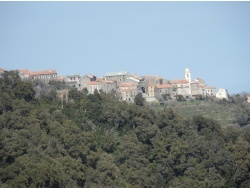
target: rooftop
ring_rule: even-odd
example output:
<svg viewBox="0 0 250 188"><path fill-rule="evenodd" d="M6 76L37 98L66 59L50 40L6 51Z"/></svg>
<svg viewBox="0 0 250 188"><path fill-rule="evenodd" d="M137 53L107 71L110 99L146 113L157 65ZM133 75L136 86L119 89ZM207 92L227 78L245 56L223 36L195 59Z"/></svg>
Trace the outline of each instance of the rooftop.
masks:
<svg viewBox="0 0 250 188"><path fill-rule="evenodd" d="M121 92L131 92L136 90L130 89L121 89Z"/></svg>
<svg viewBox="0 0 250 188"><path fill-rule="evenodd" d="M173 84L185 84L189 82L186 80L171 80L170 83Z"/></svg>
<svg viewBox="0 0 250 188"><path fill-rule="evenodd" d="M22 74L29 75L30 73L29 69L23 69L25 70L20 70L18 71Z"/></svg>
<svg viewBox="0 0 250 188"><path fill-rule="evenodd" d="M144 76L145 79L148 79L152 77L149 75Z"/></svg>
<svg viewBox="0 0 250 188"><path fill-rule="evenodd" d="M106 73L105 76L117 76L126 75L129 73L126 71L123 71L119 72L114 72Z"/></svg>
<svg viewBox="0 0 250 188"><path fill-rule="evenodd" d="M100 80L100 82L107 84L113 84L114 82L113 81L105 80Z"/></svg>
<svg viewBox="0 0 250 188"><path fill-rule="evenodd" d="M157 75L155 76L154 77L155 80L159 80L163 78Z"/></svg>
<svg viewBox="0 0 250 188"><path fill-rule="evenodd" d="M96 78L96 81L100 82L98 81L103 81L105 79L101 77L102 78Z"/></svg>
<svg viewBox="0 0 250 188"><path fill-rule="evenodd" d="M100 83L96 81L91 81L93 82L88 82L88 85L98 85Z"/></svg>
<svg viewBox="0 0 250 188"><path fill-rule="evenodd" d="M63 76L57 76L57 80L61 81L65 79L64 78Z"/></svg>
<svg viewBox="0 0 250 188"><path fill-rule="evenodd" d="M29 76L30 75L31 76L42 75L46 75L57 74L57 71L55 70L44 70L42 71L38 71L30 72Z"/></svg>
<svg viewBox="0 0 250 188"><path fill-rule="evenodd" d="M0 68L1 73L2 72L7 71L3 68Z"/></svg>
<svg viewBox="0 0 250 188"><path fill-rule="evenodd" d="M70 75L66 77L71 78L76 78L77 77L78 78L82 76L78 74L76 75Z"/></svg>
<svg viewBox="0 0 250 188"><path fill-rule="evenodd" d="M171 85L169 84L156 84L156 88L160 89L171 88Z"/></svg>
<svg viewBox="0 0 250 188"><path fill-rule="evenodd" d="M130 83L122 83L118 85L120 86L118 87L129 87L138 86L136 84Z"/></svg>
<svg viewBox="0 0 250 188"><path fill-rule="evenodd" d="M148 87L153 87L156 86L152 83L148 83Z"/></svg>

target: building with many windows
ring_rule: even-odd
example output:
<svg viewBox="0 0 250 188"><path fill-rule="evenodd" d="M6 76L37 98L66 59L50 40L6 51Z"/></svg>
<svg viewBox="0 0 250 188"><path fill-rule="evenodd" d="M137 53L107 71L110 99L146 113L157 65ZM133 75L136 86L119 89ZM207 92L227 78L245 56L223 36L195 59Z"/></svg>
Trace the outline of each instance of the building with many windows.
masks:
<svg viewBox="0 0 250 188"><path fill-rule="evenodd" d="M29 72L29 78L31 78L33 80L40 80L46 82L50 82L48 81L57 79L57 71L55 70L45 70L41 71L35 71Z"/></svg>

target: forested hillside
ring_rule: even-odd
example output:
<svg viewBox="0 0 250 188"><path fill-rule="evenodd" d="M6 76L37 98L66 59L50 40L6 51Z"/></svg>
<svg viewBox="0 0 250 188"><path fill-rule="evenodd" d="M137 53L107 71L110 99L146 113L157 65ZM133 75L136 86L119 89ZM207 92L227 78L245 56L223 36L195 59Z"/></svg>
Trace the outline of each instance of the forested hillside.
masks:
<svg viewBox="0 0 250 188"><path fill-rule="evenodd" d="M119 102L112 94L100 93L96 92L90 95L74 90L70 90L68 103L64 102L62 110L61 100L57 99L55 90L51 89L39 96L35 91L35 87L30 81L21 81L17 74L13 72L6 72L0 80L0 187L83 187L87 188L92 187L153 187L157 188L162 187L218 187L250 187L250 126L240 127L231 126L223 129L215 120L198 115L191 118L183 117L175 113L172 109L167 107L162 110L157 111L143 105L143 100L136 104L131 104L124 102Z"/></svg>

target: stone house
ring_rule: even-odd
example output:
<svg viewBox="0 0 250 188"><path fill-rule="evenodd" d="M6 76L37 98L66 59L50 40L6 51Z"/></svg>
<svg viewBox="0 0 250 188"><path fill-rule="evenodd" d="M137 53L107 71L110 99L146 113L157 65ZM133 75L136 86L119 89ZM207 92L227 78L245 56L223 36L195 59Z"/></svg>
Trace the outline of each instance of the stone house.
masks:
<svg viewBox="0 0 250 188"><path fill-rule="evenodd" d="M172 87L172 91L173 95L179 94L178 95L188 96L190 94L190 90L189 83L187 80L171 80L170 83Z"/></svg>
<svg viewBox="0 0 250 188"><path fill-rule="evenodd" d="M128 78L124 81L128 83L133 83L139 85L139 83L143 81L144 79L141 77L137 75L133 74L130 74L126 77Z"/></svg>
<svg viewBox="0 0 250 188"><path fill-rule="evenodd" d="M34 71L29 71L29 69L25 69L23 70L17 70L21 79L30 79L34 81L35 80L40 80L47 83L51 80L56 80L57 78L57 71L55 70L50 70Z"/></svg>
<svg viewBox="0 0 250 188"><path fill-rule="evenodd" d="M81 88L81 84L80 82L81 76L79 75L68 75L70 76L66 76L64 80L66 83L68 85L77 89L78 90L82 89Z"/></svg>
<svg viewBox="0 0 250 188"><path fill-rule="evenodd" d="M171 96L172 92L172 88L170 84L156 84L155 89L155 96L158 100L162 98L162 95L166 95L165 94L169 97Z"/></svg>
<svg viewBox="0 0 250 188"><path fill-rule="evenodd" d="M163 78L157 75L158 76L154 76L153 79L154 83L157 84L163 84Z"/></svg>
<svg viewBox="0 0 250 188"><path fill-rule="evenodd" d="M199 78L196 78L196 79L192 81L190 85L191 85L191 93L193 97L198 95L209 96L215 96L216 92L216 87L212 86L206 86L206 85L205 81Z"/></svg>
<svg viewBox="0 0 250 188"><path fill-rule="evenodd" d="M147 90L147 96L150 97L154 97L155 95L155 84L153 83L149 83L148 86L148 90L147 88L148 92Z"/></svg>
<svg viewBox="0 0 250 188"><path fill-rule="evenodd" d="M114 72L106 73L105 76L105 80L116 81L114 82L120 83L124 82L126 79L128 75L128 72L126 71L122 71L120 72Z"/></svg>
<svg viewBox="0 0 250 188"><path fill-rule="evenodd" d="M95 76L91 74L87 74L83 76L80 78L80 83L81 85L80 90L84 89L82 88L87 88L88 87L88 83L94 81L96 81L96 76Z"/></svg>
<svg viewBox="0 0 250 188"><path fill-rule="evenodd" d="M157 93L161 95L164 94L171 94L172 90L172 88L170 84L156 84L155 91Z"/></svg>
<svg viewBox="0 0 250 188"><path fill-rule="evenodd" d="M140 87L140 88L144 88L145 92L143 90L143 93L147 93L147 96L154 96L153 92L155 92L153 87L155 87L157 83L158 84L165 84L165 82L163 81L165 81L162 77L158 76L153 76L153 77L149 75L146 75L143 79L142 83Z"/></svg>
<svg viewBox="0 0 250 188"><path fill-rule="evenodd" d="M87 83L87 87L86 87L88 91L89 94L94 94L95 89L96 91L97 89L98 93L101 88L99 82L95 81L92 81Z"/></svg>
<svg viewBox="0 0 250 188"><path fill-rule="evenodd" d="M212 86L207 86L205 87L206 93L206 95L209 96L216 96L216 87Z"/></svg>
<svg viewBox="0 0 250 188"><path fill-rule="evenodd" d="M120 96L119 95L119 99L124 101L133 102L134 100L134 98L138 93L137 85L132 83L122 83L118 85L118 92Z"/></svg>
<svg viewBox="0 0 250 188"><path fill-rule="evenodd" d="M198 81L192 81L190 84L191 90L191 94L192 96L196 96L201 94L200 91L200 85Z"/></svg>
<svg viewBox="0 0 250 188"><path fill-rule="evenodd" d="M195 81L192 81L190 85L191 85L191 93L192 97L194 97L198 95L201 95L206 96L206 86L202 84L200 84L197 80L193 80Z"/></svg>
<svg viewBox="0 0 250 188"><path fill-rule="evenodd" d="M40 80L45 82L49 82L51 80L55 80L57 77L57 71L55 70L42 70L44 71L39 71L29 72L29 77L33 80Z"/></svg>
<svg viewBox="0 0 250 188"><path fill-rule="evenodd" d="M206 86L201 84L199 84L199 91L200 95L206 96Z"/></svg>
<svg viewBox="0 0 250 188"><path fill-rule="evenodd" d="M111 92L116 90L117 88L116 82L107 80L100 80L99 85L101 90L102 88L103 92L107 93L111 93Z"/></svg>

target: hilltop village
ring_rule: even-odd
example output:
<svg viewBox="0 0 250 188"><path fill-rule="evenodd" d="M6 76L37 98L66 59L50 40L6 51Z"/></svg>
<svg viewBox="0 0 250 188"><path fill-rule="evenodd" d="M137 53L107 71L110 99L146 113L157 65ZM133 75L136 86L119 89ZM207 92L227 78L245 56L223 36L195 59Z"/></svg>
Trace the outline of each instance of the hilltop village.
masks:
<svg viewBox="0 0 250 188"><path fill-rule="evenodd" d="M57 71L55 70L31 71L27 69L23 70L16 70L21 78L22 79L29 79L33 81L39 80L45 83L49 83L52 80L60 81L71 87L75 88L80 91L86 88L89 94L93 94L97 90L98 92L102 91L108 93L114 93L119 100L124 101L133 102L134 98L138 93L142 93L143 97L149 102L176 99L177 96L186 99L209 96L210 97L215 97L221 99L228 99L228 94L226 89L220 89L216 92L216 86L208 86L205 81L199 78L191 79L191 72L187 67L184 72L184 76L183 79L175 80L167 80L159 76L139 76L125 71L117 72L111 72L107 73L102 77L98 78L92 74L87 74L83 76L78 74L74 75L62 76L58 76ZM58 95L67 95L67 90L62 91L58 91ZM0 74L7 70L0 68Z"/></svg>

